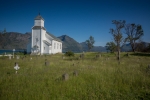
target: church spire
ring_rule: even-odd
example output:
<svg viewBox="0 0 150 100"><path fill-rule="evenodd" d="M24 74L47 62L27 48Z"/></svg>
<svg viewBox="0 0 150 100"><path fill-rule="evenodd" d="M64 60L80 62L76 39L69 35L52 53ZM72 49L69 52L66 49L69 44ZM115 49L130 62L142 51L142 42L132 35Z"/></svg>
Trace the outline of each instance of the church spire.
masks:
<svg viewBox="0 0 150 100"><path fill-rule="evenodd" d="M38 16L35 17L35 20L41 20L41 18L44 22L44 20L40 14L40 11L38 15Z"/></svg>

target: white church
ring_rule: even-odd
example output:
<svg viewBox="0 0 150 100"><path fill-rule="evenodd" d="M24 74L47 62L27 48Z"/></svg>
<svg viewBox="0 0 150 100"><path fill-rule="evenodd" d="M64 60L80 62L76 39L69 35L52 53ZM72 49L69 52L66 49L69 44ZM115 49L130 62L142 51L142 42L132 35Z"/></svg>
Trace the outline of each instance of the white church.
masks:
<svg viewBox="0 0 150 100"><path fill-rule="evenodd" d="M42 55L45 54L49 54L62 53L62 42L61 40L57 38L53 35L47 32L46 31L45 27L44 26L44 20L40 14L34 19L34 26L32 28L32 32L31 37L28 44L27 45L27 53Z"/></svg>

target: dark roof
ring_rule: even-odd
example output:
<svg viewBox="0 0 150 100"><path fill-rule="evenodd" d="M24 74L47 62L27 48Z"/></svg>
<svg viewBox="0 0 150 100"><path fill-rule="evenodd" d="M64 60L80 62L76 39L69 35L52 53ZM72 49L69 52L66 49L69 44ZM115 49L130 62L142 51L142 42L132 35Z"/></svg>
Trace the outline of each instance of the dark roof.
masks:
<svg viewBox="0 0 150 100"><path fill-rule="evenodd" d="M51 44L45 40L43 40L44 43L50 46Z"/></svg>
<svg viewBox="0 0 150 100"><path fill-rule="evenodd" d="M42 29L47 30L43 27L39 26L35 26L31 28L34 29Z"/></svg>
<svg viewBox="0 0 150 100"><path fill-rule="evenodd" d="M34 18L36 19L34 20L41 20L41 18L44 22L44 20L40 14Z"/></svg>
<svg viewBox="0 0 150 100"><path fill-rule="evenodd" d="M61 42L63 42L58 38L56 37L52 34L48 32L45 32L52 37L53 39L54 37L54 40Z"/></svg>

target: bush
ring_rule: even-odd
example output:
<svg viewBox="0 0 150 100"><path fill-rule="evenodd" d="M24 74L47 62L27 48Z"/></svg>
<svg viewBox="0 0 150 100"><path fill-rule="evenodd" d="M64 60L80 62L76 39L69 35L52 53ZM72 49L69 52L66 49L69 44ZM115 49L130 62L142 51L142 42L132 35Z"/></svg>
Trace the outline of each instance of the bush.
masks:
<svg viewBox="0 0 150 100"><path fill-rule="evenodd" d="M74 53L71 51L67 51L65 54L65 56L70 56L68 57L73 56L74 56Z"/></svg>

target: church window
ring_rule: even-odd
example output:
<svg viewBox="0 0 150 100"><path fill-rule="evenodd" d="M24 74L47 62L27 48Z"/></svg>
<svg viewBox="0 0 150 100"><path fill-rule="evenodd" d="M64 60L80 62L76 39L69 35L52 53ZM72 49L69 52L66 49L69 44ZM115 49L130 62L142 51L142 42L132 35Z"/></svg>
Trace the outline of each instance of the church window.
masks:
<svg viewBox="0 0 150 100"><path fill-rule="evenodd" d="M38 42L38 38L36 38L36 42Z"/></svg>
<svg viewBox="0 0 150 100"><path fill-rule="evenodd" d="M60 45L60 50L61 48L61 43Z"/></svg>
<svg viewBox="0 0 150 100"><path fill-rule="evenodd" d="M59 45L57 42L57 50L59 46Z"/></svg>
<svg viewBox="0 0 150 100"><path fill-rule="evenodd" d="M54 43L54 50L56 46L56 43Z"/></svg>
<svg viewBox="0 0 150 100"><path fill-rule="evenodd" d="M44 49L45 51L45 46Z"/></svg>

